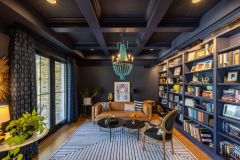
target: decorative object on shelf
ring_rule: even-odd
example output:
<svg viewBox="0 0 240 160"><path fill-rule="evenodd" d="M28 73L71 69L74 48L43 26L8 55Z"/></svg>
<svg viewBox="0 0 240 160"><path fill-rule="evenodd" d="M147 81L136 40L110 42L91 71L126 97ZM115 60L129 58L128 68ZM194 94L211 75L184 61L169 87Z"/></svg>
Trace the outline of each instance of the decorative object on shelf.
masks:
<svg viewBox="0 0 240 160"><path fill-rule="evenodd" d="M196 71L196 66L192 66L191 71L192 72Z"/></svg>
<svg viewBox="0 0 240 160"><path fill-rule="evenodd" d="M166 79L159 78L161 79L159 80L161 84L166 84Z"/></svg>
<svg viewBox="0 0 240 160"><path fill-rule="evenodd" d="M112 93L108 93L108 101L110 101L110 103L113 99L113 94Z"/></svg>
<svg viewBox="0 0 240 160"><path fill-rule="evenodd" d="M179 93L180 85L175 85L174 84L173 89L175 93Z"/></svg>
<svg viewBox="0 0 240 160"><path fill-rule="evenodd" d="M32 113L25 112L21 117L16 120L12 120L6 128L6 132L7 130L10 134L10 137L5 140L4 143L11 147L15 147L14 146L23 144L26 140L38 132L42 133L44 130L46 126L46 125L44 122L44 117L42 116L38 116L36 111L34 110L33 109ZM16 159L20 160L23 159L23 155L20 153L20 149L21 148L17 147L12 150L10 150L8 156L7 154L6 159L10 158L8 157L9 155L13 156L12 159Z"/></svg>
<svg viewBox="0 0 240 160"><path fill-rule="evenodd" d="M239 83L240 81L240 71L238 70L234 71L232 70L230 71L226 71L224 77L224 83Z"/></svg>
<svg viewBox="0 0 240 160"><path fill-rule="evenodd" d="M207 76L203 77L202 76L201 82L204 84L209 84L209 77L205 77Z"/></svg>
<svg viewBox="0 0 240 160"><path fill-rule="evenodd" d="M192 80L192 82L200 82L198 79L198 74L194 74Z"/></svg>
<svg viewBox="0 0 240 160"><path fill-rule="evenodd" d="M201 92L201 88L197 86L194 88L195 97L196 96L200 96Z"/></svg>
<svg viewBox="0 0 240 160"><path fill-rule="evenodd" d="M206 45L205 43L205 51L206 55L208 55L212 54L213 44L214 43L209 44L208 42Z"/></svg>
<svg viewBox="0 0 240 160"><path fill-rule="evenodd" d="M196 58L198 58L202 57L206 55L205 53L205 49L201 49L197 51L196 52Z"/></svg>
<svg viewBox="0 0 240 160"><path fill-rule="evenodd" d="M174 76L179 76L181 72L181 67L176 67L178 68L175 68L174 72Z"/></svg>
<svg viewBox="0 0 240 160"><path fill-rule="evenodd" d="M130 82L114 82L114 101L119 102L130 102Z"/></svg>
<svg viewBox="0 0 240 160"><path fill-rule="evenodd" d="M225 101L235 102L239 102L240 100L240 90L232 89L228 89L230 90L223 90L223 93L221 99Z"/></svg>
<svg viewBox="0 0 240 160"><path fill-rule="evenodd" d="M195 71L199 71L204 70L205 64L205 62L200 62L198 63L197 63Z"/></svg>
<svg viewBox="0 0 240 160"><path fill-rule="evenodd" d="M195 59L196 55L196 53L194 52L189 52L187 57L187 61L191 61Z"/></svg>
<svg viewBox="0 0 240 160"><path fill-rule="evenodd" d="M161 103L163 104L167 104L167 99L162 99Z"/></svg>
<svg viewBox="0 0 240 160"><path fill-rule="evenodd" d="M209 98L207 99L212 99L213 98L213 94L212 91L211 91L206 90L202 92L202 97Z"/></svg>
<svg viewBox="0 0 240 160"><path fill-rule="evenodd" d="M224 104L223 113L224 116L240 120L240 107L236 105L228 104Z"/></svg>
<svg viewBox="0 0 240 160"><path fill-rule="evenodd" d="M2 101L6 99L7 95L9 92L10 85L9 82L9 66L7 65L8 61L6 58L1 58L0 61L0 101Z"/></svg>
<svg viewBox="0 0 240 160"><path fill-rule="evenodd" d="M209 61L205 61L204 64L204 69L211 69L212 67L212 62L214 61L210 60L207 60Z"/></svg>
<svg viewBox="0 0 240 160"><path fill-rule="evenodd" d="M128 42L123 40L117 44L118 49L119 47L119 52L118 57L112 57L112 61L113 69L116 75L118 75L120 78L120 80L125 80L126 76L130 74L132 70L133 66L133 59L134 59L132 55L127 55L127 51L126 50L128 47ZM123 38L123 35L122 36Z"/></svg>
<svg viewBox="0 0 240 160"><path fill-rule="evenodd" d="M185 98L185 105L189 107L194 107L195 101L194 99L189 98Z"/></svg>

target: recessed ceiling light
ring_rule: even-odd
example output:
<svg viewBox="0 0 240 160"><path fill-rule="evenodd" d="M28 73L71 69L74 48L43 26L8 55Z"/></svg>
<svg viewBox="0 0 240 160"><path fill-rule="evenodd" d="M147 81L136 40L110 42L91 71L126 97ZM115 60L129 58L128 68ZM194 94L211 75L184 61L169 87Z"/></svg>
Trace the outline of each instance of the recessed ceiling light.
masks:
<svg viewBox="0 0 240 160"><path fill-rule="evenodd" d="M90 51L94 51L93 47L92 49L91 47Z"/></svg>
<svg viewBox="0 0 240 160"><path fill-rule="evenodd" d="M56 4L56 0L45 0L48 2L52 4Z"/></svg>
<svg viewBox="0 0 240 160"><path fill-rule="evenodd" d="M202 0L192 0L193 1L191 2L195 4L200 2Z"/></svg>
<svg viewBox="0 0 240 160"><path fill-rule="evenodd" d="M148 50L152 51L155 49L152 48Z"/></svg>

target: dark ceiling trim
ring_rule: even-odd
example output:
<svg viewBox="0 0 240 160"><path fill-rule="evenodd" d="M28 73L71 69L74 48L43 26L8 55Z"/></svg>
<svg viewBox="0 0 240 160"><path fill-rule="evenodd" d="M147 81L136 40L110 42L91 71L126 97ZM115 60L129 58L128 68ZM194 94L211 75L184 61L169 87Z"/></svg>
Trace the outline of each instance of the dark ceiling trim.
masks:
<svg viewBox="0 0 240 160"><path fill-rule="evenodd" d="M145 27L147 26L147 22L146 22L145 18L141 17L116 17L118 18L114 17L102 17L100 21L101 25L101 26L108 27Z"/></svg>
<svg viewBox="0 0 240 160"><path fill-rule="evenodd" d="M107 48L106 43L104 39L103 34L102 34L100 26L92 5L90 1L86 0L76 0L77 4L84 16L89 25L89 26L93 33L100 46L101 46L104 53L107 57L109 54L109 52Z"/></svg>
<svg viewBox="0 0 240 160"><path fill-rule="evenodd" d="M145 46L152 35L155 31L158 25L164 16L171 4L173 0L163 1L165 0L158 0L156 6L155 8L154 6L154 10L153 12L149 18L147 27L147 31L140 35L137 41L138 46L136 50L135 51L135 56L139 55L143 47L145 47Z"/></svg>
<svg viewBox="0 0 240 160"><path fill-rule="evenodd" d="M146 11L146 16L145 17L146 21L149 21L150 18L153 14L155 9L154 9L157 5L157 1L159 0L150 0L148 7Z"/></svg>
<svg viewBox="0 0 240 160"><path fill-rule="evenodd" d="M95 12L98 19L100 19L102 15L101 7L99 1L100 0L92 0L92 4Z"/></svg>

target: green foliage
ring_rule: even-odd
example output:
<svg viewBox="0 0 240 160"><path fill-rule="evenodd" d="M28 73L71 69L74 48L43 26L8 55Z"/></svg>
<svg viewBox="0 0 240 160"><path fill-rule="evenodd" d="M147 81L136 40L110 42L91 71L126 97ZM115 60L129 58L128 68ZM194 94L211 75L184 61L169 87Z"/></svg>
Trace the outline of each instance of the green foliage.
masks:
<svg viewBox="0 0 240 160"><path fill-rule="evenodd" d="M42 116L38 116L36 111L34 110L33 109L32 113L25 112L20 118L16 120L12 120L6 128L6 132L7 130L10 134L10 137L3 142L4 143L12 147L12 146L19 145L25 142L26 140L27 139L37 132L43 133L41 132L43 132L46 125L43 121L44 121L44 117ZM8 155L2 160L20 160L24 157L23 156L20 152L20 150L19 148L15 148L15 149L9 151Z"/></svg>
<svg viewBox="0 0 240 160"><path fill-rule="evenodd" d="M99 88L95 88L92 92L88 89L90 88L83 88L80 93L80 94L82 98L87 97L93 97L91 98L96 97L98 97L101 91L101 89Z"/></svg>

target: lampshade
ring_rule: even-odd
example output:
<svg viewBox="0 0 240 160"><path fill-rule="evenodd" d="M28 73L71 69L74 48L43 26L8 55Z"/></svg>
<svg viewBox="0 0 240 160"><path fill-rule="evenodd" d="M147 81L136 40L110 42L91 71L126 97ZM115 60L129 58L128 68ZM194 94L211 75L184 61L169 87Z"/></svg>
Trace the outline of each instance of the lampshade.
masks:
<svg viewBox="0 0 240 160"><path fill-rule="evenodd" d="M6 122L10 120L10 116L9 109L8 105L0 105L0 124Z"/></svg>

